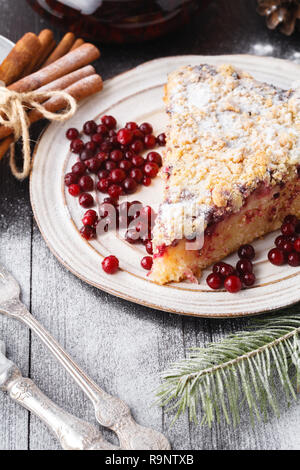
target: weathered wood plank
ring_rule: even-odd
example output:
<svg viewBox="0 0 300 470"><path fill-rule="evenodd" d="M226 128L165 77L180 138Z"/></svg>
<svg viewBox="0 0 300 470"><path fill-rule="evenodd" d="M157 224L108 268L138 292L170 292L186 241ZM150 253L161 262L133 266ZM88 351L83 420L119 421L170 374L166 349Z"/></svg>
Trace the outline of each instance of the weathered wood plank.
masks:
<svg viewBox="0 0 300 470"><path fill-rule="evenodd" d="M0 199L1 203L0 218L0 260L15 276L20 283L23 294L23 300L28 306L30 303L30 265L31 243L31 211L27 196L28 184L17 182L10 176L6 158L0 165ZM28 412L11 401L7 396L0 392L0 408L1 412L0 427L0 449L26 449L28 436ZM3 317L0 313L0 338L5 341L9 357L20 367L24 375L28 375L29 361L29 332L16 321ZM8 196L13 194L13 199Z"/></svg>

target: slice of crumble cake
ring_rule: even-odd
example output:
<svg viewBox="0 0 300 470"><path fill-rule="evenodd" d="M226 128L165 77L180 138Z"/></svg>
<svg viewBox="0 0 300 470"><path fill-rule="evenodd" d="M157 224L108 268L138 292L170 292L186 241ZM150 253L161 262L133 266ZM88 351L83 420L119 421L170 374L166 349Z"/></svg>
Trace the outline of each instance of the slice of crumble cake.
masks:
<svg viewBox="0 0 300 470"><path fill-rule="evenodd" d="M165 90L165 100L169 117L166 148L162 173L165 183L164 199L160 207L153 233L154 261L150 279L160 284L186 279L195 280L204 268L220 260L237 249L241 244L248 243L278 228L286 214L300 215L300 170L300 94L298 90L283 90L268 84L256 81L252 76L229 65L214 67L210 65L184 66L170 75Z"/></svg>

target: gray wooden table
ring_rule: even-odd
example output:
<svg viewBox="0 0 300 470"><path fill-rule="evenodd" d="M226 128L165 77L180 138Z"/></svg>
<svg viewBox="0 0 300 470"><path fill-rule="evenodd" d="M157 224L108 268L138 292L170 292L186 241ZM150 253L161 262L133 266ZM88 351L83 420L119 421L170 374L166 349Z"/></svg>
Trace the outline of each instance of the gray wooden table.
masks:
<svg viewBox="0 0 300 470"><path fill-rule="evenodd" d="M63 268L46 247L33 218L28 195L28 182L19 183L10 175L6 158L0 164L0 259L14 274L21 283L24 301L33 314L88 373L109 392L117 395L130 405L137 420L142 424L153 427L166 433L175 449L300 449L300 403L284 411L280 419L274 419L253 429L247 419L234 431L222 423L210 429L194 427L184 416L169 430L170 418L164 411L153 405L153 391L158 383L158 373L170 362L184 356L189 347L200 345L245 326L245 320L206 320L176 316L133 304L111 296L83 283ZM186 30L149 44L122 46L103 46L97 69L105 79L153 58L181 54L217 54L246 53L270 55L299 61L300 32L289 39L265 28L264 20L255 13L255 0L213 0L206 13L195 19L195 23ZM67 410L95 423L91 404L36 338L24 326L0 316L0 337L6 341L9 355L21 368L24 375L29 375L49 397ZM45 427L33 416L0 394L0 449L59 449L58 444ZM0 0L0 33L14 41L27 31L38 32L48 25L31 11L25 0ZM37 138L40 128L36 128L32 138ZM62 35L56 30L57 38Z"/></svg>

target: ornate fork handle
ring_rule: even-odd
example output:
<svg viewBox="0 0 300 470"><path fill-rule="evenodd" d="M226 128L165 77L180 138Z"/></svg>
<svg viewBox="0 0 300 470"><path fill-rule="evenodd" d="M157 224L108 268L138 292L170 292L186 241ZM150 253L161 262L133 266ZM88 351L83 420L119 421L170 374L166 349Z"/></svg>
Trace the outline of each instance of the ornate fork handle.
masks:
<svg viewBox="0 0 300 470"><path fill-rule="evenodd" d="M22 377L20 370L14 364L10 370L5 385L1 388L9 393L11 398L18 403L38 416L49 428L59 440L63 449L68 450L114 450L118 448L105 440L95 426L80 419L66 412L49 399L48 397L41 392L31 379Z"/></svg>
<svg viewBox="0 0 300 470"><path fill-rule="evenodd" d="M31 314L26 308L17 298L0 307L7 313L7 314L21 321L34 331L57 359L64 367L93 403L97 421L102 425L114 431L117 435L122 449L135 450L145 449L146 450L166 450L170 449L170 444L163 434L151 429L138 425L133 418L128 405L121 400L108 394L103 390L91 379L82 370L63 349L57 342L35 318Z"/></svg>

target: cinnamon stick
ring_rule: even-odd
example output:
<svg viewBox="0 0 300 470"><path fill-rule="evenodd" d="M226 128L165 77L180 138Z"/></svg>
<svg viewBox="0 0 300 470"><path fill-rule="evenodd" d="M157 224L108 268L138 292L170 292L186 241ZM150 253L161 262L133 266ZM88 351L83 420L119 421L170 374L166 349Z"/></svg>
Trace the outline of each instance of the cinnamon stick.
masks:
<svg viewBox="0 0 300 470"><path fill-rule="evenodd" d="M87 66L78 70L56 80L44 86L37 90L39 92L47 92L57 90L64 90L71 85L81 80L86 77L96 74L96 72L93 66ZM0 126L0 140L12 134L14 132L10 127ZM41 99L37 100L41 103L46 100L41 98Z"/></svg>
<svg viewBox="0 0 300 470"><path fill-rule="evenodd" d="M84 78L73 84L65 89L66 92L72 96L78 102L102 90L103 84L101 77L97 74L93 74ZM66 105L65 100L61 97L55 97L48 100L44 105L47 110L51 112L56 112L62 110ZM0 142L0 161L8 150L11 144L14 140L13 136L9 136ZM42 114L35 109L28 113L29 123L32 124L38 121L43 118Z"/></svg>
<svg viewBox="0 0 300 470"><path fill-rule="evenodd" d="M70 95L78 102L102 90L103 84L101 77L96 74L92 75L84 78L73 84L65 89L64 91ZM56 112L62 110L66 105L64 98L60 97L53 97L44 103L45 110L52 112ZM38 110L34 109L28 113L30 125L31 124L43 118L42 114Z"/></svg>
<svg viewBox="0 0 300 470"><path fill-rule="evenodd" d="M26 33L16 44L9 54L4 60L0 66L0 80L4 82L6 86L10 85L10 84L19 79L27 66L32 63L34 57L36 53L41 48L40 43L38 38L35 34L31 33Z"/></svg>
<svg viewBox="0 0 300 470"><path fill-rule="evenodd" d="M14 141L14 140L13 136L12 136L7 137L7 138L0 142L0 160L2 159L5 154L6 154L10 147L10 146Z"/></svg>
<svg viewBox="0 0 300 470"><path fill-rule="evenodd" d="M70 50L72 51L76 49L82 45L83 45L85 41L83 39L79 38L80 39L77 39L73 45Z"/></svg>
<svg viewBox="0 0 300 470"><path fill-rule="evenodd" d="M38 36L39 43L40 45L39 50L35 51L33 59L28 65L23 72L22 77L24 77L32 73L41 61L44 61L56 44L54 40L53 32L48 29L44 29L46 30L42 30Z"/></svg>
<svg viewBox="0 0 300 470"><path fill-rule="evenodd" d="M63 38L42 66L42 68L43 68L51 64L68 53L75 42L75 36L73 33L69 32Z"/></svg>
<svg viewBox="0 0 300 470"><path fill-rule="evenodd" d="M100 52L97 47L88 43L86 43L73 51L70 52L55 62L40 70L14 83L8 87L11 90L21 93L32 91L45 85L63 76L89 64L99 58Z"/></svg>

